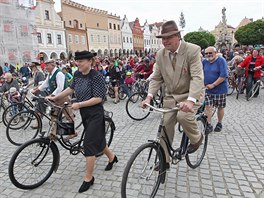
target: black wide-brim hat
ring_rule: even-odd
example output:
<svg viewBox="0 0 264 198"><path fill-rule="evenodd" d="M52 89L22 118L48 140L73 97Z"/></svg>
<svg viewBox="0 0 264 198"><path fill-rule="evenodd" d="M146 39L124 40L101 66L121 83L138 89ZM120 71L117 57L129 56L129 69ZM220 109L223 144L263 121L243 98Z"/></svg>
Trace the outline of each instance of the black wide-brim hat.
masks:
<svg viewBox="0 0 264 198"><path fill-rule="evenodd" d="M82 51L79 51L81 52L77 51L75 53L75 60L88 59L90 59L96 56L97 54L98 53L93 53L86 50Z"/></svg>

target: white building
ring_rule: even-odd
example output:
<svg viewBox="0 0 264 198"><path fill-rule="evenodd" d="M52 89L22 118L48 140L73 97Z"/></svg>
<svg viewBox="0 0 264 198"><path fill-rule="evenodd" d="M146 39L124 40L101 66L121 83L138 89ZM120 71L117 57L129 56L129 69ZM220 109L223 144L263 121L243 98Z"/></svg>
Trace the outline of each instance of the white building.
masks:
<svg viewBox="0 0 264 198"><path fill-rule="evenodd" d="M122 20L121 24L122 40L123 50L123 54L125 54L129 55L133 54L133 36L132 31L130 27L128 19L125 14L125 16Z"/></svg>
<svg viewBox="0 0 264 198"><path fill-rule="evenodd" d="M144 50L145 54L149 53L151 48L151 34L149 25L146 19L146 23L145 21L143 28L144 44Z"/></svg>
<svg viewBox="0 0 264 198"><path fill-rule="evenodd" d="M155 22L154 24L150 25L151 37L151 52L153 53L159 50L160 48L160 43L159 45L160 39L156 38L156 37L159 33L159 30Z"/></svg>
<svg viewBox="0 0 264 198"><path fill-rule="evenodd" d="M2 0L0 3L0 66L5 62L13 64L19 63L21 64L30 62L36 60L37 54L34 50L34 38L32 34L34 30L34 11L31 9L32 5L22 5L21 1L15 0Z"/></svg>
<svg viewBox="0 0 264 198"><path fill-rule="evenodd" d="M44 60L51 59L63 59L67 57L66 48L65 31L62 19L60 17L56 12L54 8L54 3L56 3L52 0L37 0L37 3L35 19L37 30L36 34L40 57L43 57Z"/></svg>

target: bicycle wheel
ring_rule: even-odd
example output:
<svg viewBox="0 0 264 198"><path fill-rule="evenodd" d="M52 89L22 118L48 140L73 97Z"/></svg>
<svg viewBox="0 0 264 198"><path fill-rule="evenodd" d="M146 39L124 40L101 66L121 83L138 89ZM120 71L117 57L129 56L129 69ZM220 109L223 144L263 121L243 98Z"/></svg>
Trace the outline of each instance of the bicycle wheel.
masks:
<svg viewBox="0 0 264 198"><path fill-rule="evenodd" d="M243 90L243 81L242 78L237 86L237 92L236 99L238 99L240 93L241 94Z"/></svg>
<svg viewBox="0 0 264 198"><path fill-rule="evenodd" d="M115 96L114 89L111 87L109 87L108 90L108 94L110 98L115 98Z"/></svg>
<svg viewBox="0 0 264 198"><path fill-rule="evenodd" d="M30 111L23 111L14 116L8 123L7 125L6 132L7 139L13 144L18 146L31 139L35 138L39 132L40 133L42 130L42 122L40 118L37 114L36 112Z"/></svg>
<svg viewBox="0 0 264 198"><path fill-rule="evenodd" d="M127 96L127 94L125 93L123 88L122 87L121 85L118 90L118 97L120 100L124 100Z"/></svg>
<svg viewBox="0 0 264 198"><path fill-rule="evenodd" d="M254 84L253 85L249 91L246 95L246 98L248 102L256 93L260 86L260 82L257 82Z"/></svg>
<svg viewBox="0 0 264 198"><path fill-rule="evenodd" d="M9 163L8 171L11 182L17 187L21 189L33 189L38 187L44 183L51 175L56 168L59 162L59 152L55 144L47 138L40 138L38 139L34 139L27 142L18 148L13 155Z"/></svg>
<svg viewBox="0 0 264 198"><path fill-rule="evenodd" d="M155 197L162 179L166 173L164 170L164 157L160 149L156 144L152 143L146 143L139 147L132 155L127 163L126 167L125 167L122 179L121 188L121 198L150 197ZM159 165L162 167L158 170L154 170Z"/></svg>
<svg viewBox="0 0 264 198"><path fill-rule="evenodd" d="M112 119L109 117L110 118L106 118L105 121L105 133L106 143L108 146L109 147L110 147L113 137L115 129L115 125ZM99 156L103 155L103 152L99 152L101 153L96 154L96 157L100 157Z"/></svg>
<svg viewBox="0 0 264 198"><path fill-rule="evenodd" d="M140 106L142 101L146 98L147 94L148 93L138 93L140 92L132 94L126 102L126 111L129 117L135 120L139 121L144 119L149 116L150 112L150 111L142 109Z"/></svg>
<svg viewBox="0 0 264 198"><path fill-rule="evenodd" d="M26 102L24 103L18 103L9 105L4 111L2 115L2 122L3 122L6 127L11 118L15 116L18 113L22 111L30 109L30 107L28 103Z"/></svg>
<svg viewBox="0 0 264 198"><path fill-rule="evenodd" d="M228 78L228 91L227 95L230 95L234 92L235 88L235 83L232 78Z"/></svg>
<svg viewBox="0 0 264 198"><path fill-rule="evenodd" d="M208 134L205 133L206 118L202 116L198 116L196 120L197 120L198 130L202 133L204 137L202 145L200 146L198 150L191 154L187 154L186 157L186 161L189 167L193 168L194 169L198 167L201 163L205 155L207 147L208 139Z"/></svg>

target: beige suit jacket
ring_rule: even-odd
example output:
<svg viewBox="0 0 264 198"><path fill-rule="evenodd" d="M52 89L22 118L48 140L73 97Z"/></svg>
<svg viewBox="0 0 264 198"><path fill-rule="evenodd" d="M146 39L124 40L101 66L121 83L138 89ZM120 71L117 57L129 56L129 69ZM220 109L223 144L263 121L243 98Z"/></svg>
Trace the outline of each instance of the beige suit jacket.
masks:
<svg viewBox="0 0 264 198"><path fill-rule="evenodd" d="M150 82L148 93L155 95L158 91L162 83L164 82L166 86L165 93L164 103L164 107L171 107L177 103L185 100L189 97L194 98L198 102L204 94L204 81L203 68L200 56L200 47L196 45L182 41L178 52L176 56L177 57L175 72L173 69L169 53L169 51L164 48L158 51L157 54L156 68L153 74L153 76Z"/></svg>

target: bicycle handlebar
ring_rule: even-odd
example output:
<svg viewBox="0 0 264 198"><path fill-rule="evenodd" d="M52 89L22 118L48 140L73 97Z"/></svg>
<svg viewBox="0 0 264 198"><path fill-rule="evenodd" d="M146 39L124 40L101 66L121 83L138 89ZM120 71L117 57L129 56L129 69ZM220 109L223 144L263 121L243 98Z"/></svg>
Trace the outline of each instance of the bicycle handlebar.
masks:
<svg viewBox="0 0 264 198"><path fill-rule="evenodd" d="M158 112L165 113L174 112L175 111L179 111L180 110L179 105L176 105L176 107L166 109L164 108L157 108L147 103L146 102L146 106L147 106Z"/></svg>

